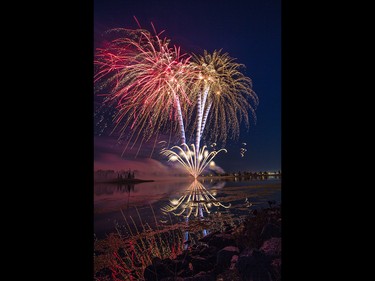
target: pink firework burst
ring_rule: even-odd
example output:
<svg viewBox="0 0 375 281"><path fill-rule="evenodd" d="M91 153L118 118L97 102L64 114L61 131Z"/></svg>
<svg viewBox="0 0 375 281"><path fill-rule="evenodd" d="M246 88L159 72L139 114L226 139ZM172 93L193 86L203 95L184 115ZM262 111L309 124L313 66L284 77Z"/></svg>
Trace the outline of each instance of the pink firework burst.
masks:
<svg viewBox="0 0 375 281"><path fill-rule="evenodd" d="M143 142L162 130L180 131L181 143L185 143L185 136L184 119L188 108L191 103L189 87L195 80L196 67L190 63L190 57L185 54L181 54L179 46L169 47L170 39L161 37L163 32L157 33L153 26L154 33L141 29L115 29L108 31L112 34L117 34L116 38L108 42L104 48L97 49L94 63L97 69L93 82L100 84L99 90L105 91L105 103L116 106L118 112L115 118L115 128L119 128L122 136L129 128L131 132L129 141L137 142L140 136Z"/></svg>

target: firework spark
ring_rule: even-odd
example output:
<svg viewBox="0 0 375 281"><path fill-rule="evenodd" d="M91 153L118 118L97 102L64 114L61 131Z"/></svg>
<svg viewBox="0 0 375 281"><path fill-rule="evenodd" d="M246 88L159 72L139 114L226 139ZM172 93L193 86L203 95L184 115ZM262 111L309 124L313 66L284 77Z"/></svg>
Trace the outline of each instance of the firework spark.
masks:
<svg viewBox="0 0 375 281"><path fill-rule="evenodd" d="M167 156L169 161L176 161L182 165L195 179L200 175L203 171L212 161L216 155L222 151L227 152L227 149L221 149L217 151L213 151L209 152L206 148L208 146L204 146L197 152L194 144L191 144L191 150L187 144L182 144L182 146L174 146L170 149L165 149L161 151L161 154ZM174 148L177 151L173 151Z"/></svg>

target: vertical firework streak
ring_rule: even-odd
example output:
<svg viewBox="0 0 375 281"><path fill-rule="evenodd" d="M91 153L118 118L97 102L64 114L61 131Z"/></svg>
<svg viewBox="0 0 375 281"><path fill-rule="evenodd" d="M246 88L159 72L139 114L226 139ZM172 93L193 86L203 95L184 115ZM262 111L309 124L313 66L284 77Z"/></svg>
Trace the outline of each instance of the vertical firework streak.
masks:
<svg viewBox="0 0 375 281"><path fill-rule="evenodd" d="M209 103L204 115L202 123L201 136L202 137L205 126L209 112L210 112L210 109L212 105L212 102Z"/></svg>
<svg viewBox="0 0 375 281"><path fill-rule="evenodd" d="M177 95L175 95L176 105L177 111L178 121L180 128L181 144L186 144L186 139L184 125L182 114L181 107L179 99Z"/></svg>
<svg viewBox="0 0 375 281"><path fill-rule="evenodd" d="M196 151L197 155L196 160L198 159L198 153L200 148L200 144L201 138L203 131L202 123L203 119L203 113L205 109L205 105L207 98L209 90L209 86L205 85L204 91L203 94L203 98L201 94L202 93L198 93L197 106L197 111L198 119L196 127L197 131L196 132L196 144L195 142ZM209 111L207 111L205 115L207 120L207 118Z"/></svg>

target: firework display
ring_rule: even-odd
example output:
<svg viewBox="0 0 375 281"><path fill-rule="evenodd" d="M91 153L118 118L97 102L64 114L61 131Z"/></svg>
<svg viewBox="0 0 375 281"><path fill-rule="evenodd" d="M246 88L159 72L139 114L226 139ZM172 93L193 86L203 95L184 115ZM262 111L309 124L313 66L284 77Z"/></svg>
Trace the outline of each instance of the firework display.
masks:
<svg viewBox="0 0 375 281"><path fill-rule="evenodd" d="M258 97L252 89L252 80L244 75L238 70L245 65L235 63L235 59L231 58L228 53L222 54L221 50L215 51L211 54L204 50L204 56L193 55L193 63L199 71L197 78L191 90L194 97L197 115L195 127L196 129L196 146L198 150L200 141L208 121L207 139L215 142L220 141L224 143L228 136L235 139L239 136L240 130L239 124L243 120L248 127L249 125L249 119L248 112L250 111L255 121L255 109L258 104ZM253 107L249 101L253 101L254 105ZM189 120L193 119L191 114ZM189 113L193 114L194 110Z"/></svg>
<svg viewBox="0 0 375 281"><path fill-rule="evenodd" d="M252 80L239 71L244 65L236 63L235 59L220 50L212 53L205 51L203 55L181 53L180 47L175 46L170 47L170 40L162 36L163 32L157 33L153 25L153 33L141 28L135 29L112 29L106 33L115 38L108 41L105 46L97 49L94 62L96 68L94 79L97 94L104 97L103 104L118 110L113 119L114 129L118 129L121 138L126 136L128 141L125 149L129 144L142 143L155 136L155 144L159 133L168 133L179 136L181 144L168 149L162 149L161 154L167 156L170 161L178 161L195 179L199 176L217 154L225 149L209 152L206 146L200 149L202 138L215 143L219 142L224 145L227 138L238 138L240 131L240 123L244 122L249 127L249 111L255 120L255 110L259 102L256 94L252 89Z"/></svg>
<svg viewBox="0 0 375 281"><path fill-rule="evenodd" d="M206 146L202 147L198 152L193 144L191 145L192 149L190 149L188 145L184 144L181 146L174 146L170 149L164 149L160 152L167 156L170 161L176 161L182 165L195 179L199 176L208 165L212 165L215 163L211 160L221 151L227 152L227 149L221 149L217 151L210 151L206 150ZM175 149L176 151L172 150Z"/></svg>
<svg viewBox="0 0 375 281"><path fill-rule="evenodd" d="M120 133L124 133L129 128L136 143L141 134L143 139L148 139L160 130L176 130L175 122L177 121L182 143L185 143L185 132L183 120L188 106L192 104L189 95L189 87L194 81L194 65L189 62L190 57L180 53L180 49L175 46L174 48L169 47L169 40L160 38L161 33L153 35L148 31L141 29L134 30L124 29L116 29L108 31L122 36L109 42L105 48L98 48L94 63L97 67L94 82L99 82L98 90L106 90L104 103L110 106L114 106L119 110L114 120L116 126L121 124Z"/></svg>

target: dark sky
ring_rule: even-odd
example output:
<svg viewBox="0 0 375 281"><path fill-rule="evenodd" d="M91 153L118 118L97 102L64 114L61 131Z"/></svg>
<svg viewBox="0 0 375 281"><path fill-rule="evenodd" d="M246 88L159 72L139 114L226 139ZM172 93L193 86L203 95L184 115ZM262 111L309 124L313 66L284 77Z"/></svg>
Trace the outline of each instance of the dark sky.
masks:
<svg viewBox="0 0 375 281"><path fill-rule="evenodd" d="M253 89L259 97L259 105L256 112L257 118L257 123L251 122L250 130L242 129L238 141L228 141L227 145L228 153L219 155L215 159L216 164L226 171L253 170L281 170L281 0L199 0L182 1L118 0L94 0L94 35L95 45L100 44L103 32L108 29L117 27L130 28L137 28L133 15L137 17L142 27L151 30L150 21L154 24L158 31L165 30L165 35L172 40L172 45L179 45L184 52L203 54L203 50L212 51L216 49L222 49L247 67L244 73L253 80ZM94 137L95 151L95 168L109 167L110 163L104 166L105 159L114 159L102 155L118 155L120 150L110 136L101 136ZM240 154L240 150L244 146L247 150L243 158ZM130 159L133 155L128 154L124 158ZM142 162L142 155L135 161Z"/></svg>

